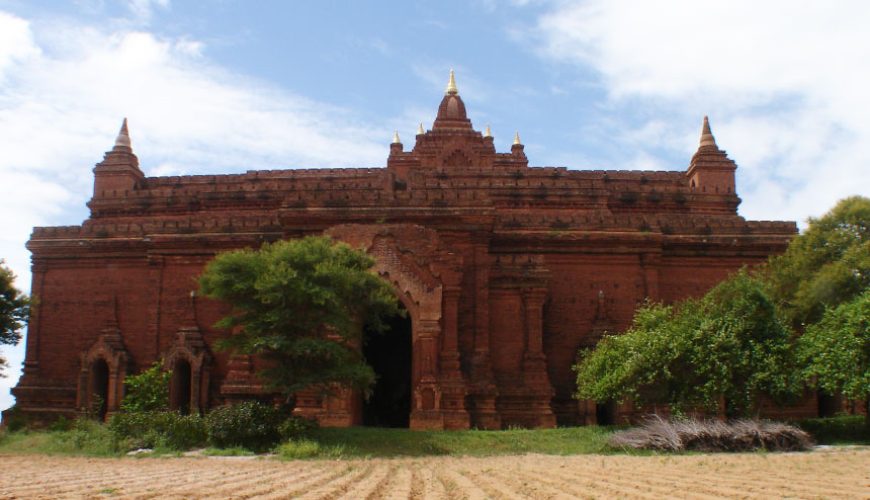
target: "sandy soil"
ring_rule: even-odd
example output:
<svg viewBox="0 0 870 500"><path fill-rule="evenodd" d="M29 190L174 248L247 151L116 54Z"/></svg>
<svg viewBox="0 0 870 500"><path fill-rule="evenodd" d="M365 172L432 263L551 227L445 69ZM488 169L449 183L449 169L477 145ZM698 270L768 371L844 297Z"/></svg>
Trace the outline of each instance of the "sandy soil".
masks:
<svg viewBox="0 0 870 500"><path fill-rule="evenodd" d="M565 457L533 455L479 458L380 459L343 461L306 461L284 462L268 459L224 458L146 458L103 459L33 456L0 456L0 498L297 498L359 499L370 498L466 498L470 499L493 498L833 498L870 499L870 448L839 449L792 454L748 454L638 457L588 455Z"/></svg>

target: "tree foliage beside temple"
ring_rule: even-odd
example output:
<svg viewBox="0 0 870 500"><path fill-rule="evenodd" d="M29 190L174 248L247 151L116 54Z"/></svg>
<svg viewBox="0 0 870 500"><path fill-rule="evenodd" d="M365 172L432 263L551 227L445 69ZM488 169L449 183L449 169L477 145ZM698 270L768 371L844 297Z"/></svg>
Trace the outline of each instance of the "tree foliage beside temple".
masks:
<svg viewBox="0 0 870 500"><path fill-rule="evenodd" d="M636 311L632 326L623 334L605 337L593 350L581 352L577 366L577 397L602 402L613 399L666 404L676 411L697 408L716 409L723 399L730 415L752 415L764 395L780 401L799 394L805 384L850 399L870 399L870 199L858 196L844 199L820 219L810 219L807 231L793 239L786 252L758 269L740 271L699 299L689 299L670 305L648 303Z"/></svg>
<svg viewBox="0 0 870 500"><path fill-rule="evenodd" d="M751 415L758 406L760 394L769 394L782 401L799 390L799 382L795 374L790 332L760 281L743 270L730 279L720 284L700 299L689 299L673 306L649 303L637 310L632 327L624 334L605 337L594 350L584 352L577 367L578 394L580 398L599 400L630 398L639 402L666 403L677 412L699 409L715 410L724 397L727 413L735 416Z"/></svg>
<svg viewBox="0 0 870 500"><path fill-rule="evenodd" d="M6 266L4 261L0 258L0 345L16 345L21 339L21 332L29 317L30 302L27 296L14 287L15 274ZM5 359L0 355L0 376L4 376L3 371L7 364Z"/></svg>
<svg viewBox="0 0 870 500"><path fill-rule="evenodd" d="M206 268L199 281L202 291L208 296L232 305L232 312L216 325L234 331L219 346L239 353L258 355L265 363L260 375L267 386L288 396L289 401L297 391L308 389L329 392L337 385L367 391L375 379L374 371L365 363L360 347L364 327L373 332L383 331L387 327L385 319L399 312L397 299L390 285L373 272L374 260L363 252L325 237L312 237L266 244L259 250L240 250L219 254Z"/></svg>

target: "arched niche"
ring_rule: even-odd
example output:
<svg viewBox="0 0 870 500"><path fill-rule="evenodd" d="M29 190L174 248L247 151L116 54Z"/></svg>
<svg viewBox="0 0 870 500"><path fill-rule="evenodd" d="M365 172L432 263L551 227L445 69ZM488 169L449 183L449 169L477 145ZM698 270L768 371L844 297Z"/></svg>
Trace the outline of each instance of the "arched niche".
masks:
<svg viewBox="0 0 870 500"><path fill-rule="evenodd" d="M206 346L198 329L194 328L182 328L177 334L173 343L164 355L164 369L172 372L170 379L170 393L169 397L170 409L184 413L201 413L208 408L208 398L212 357Z"/></svg>
<svg viewBox="0 0 870 500"><path fill-rule="evenodd" d="M104 419L118 411L124 394L123 383L129 368L129 356L122 342L119 329L106 329L89 349L80 354L80 369L77 393L77 407L81 413Z"/></svg>

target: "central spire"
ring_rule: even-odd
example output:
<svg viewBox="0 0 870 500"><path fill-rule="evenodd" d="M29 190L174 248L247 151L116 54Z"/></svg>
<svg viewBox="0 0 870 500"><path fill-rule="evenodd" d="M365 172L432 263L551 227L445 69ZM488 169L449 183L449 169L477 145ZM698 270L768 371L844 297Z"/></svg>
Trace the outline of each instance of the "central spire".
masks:
<svg viewBox="0 0 870 500"><path fill-rule="evenodd" d="M465 106L459 94L456 84L454 71L451 68L448 84L443 98L439 106L438 112L433 127L433 131L442 130L472 130L471 122L467 117Z"/></svg>
<svg viewBox="0 0 870 500"><path fill-rule="evenodd" d="M451 68L449 75L449 80L445 91L445 95L458 95L458 89L456 85L455 78L454 70Z"/></svg>

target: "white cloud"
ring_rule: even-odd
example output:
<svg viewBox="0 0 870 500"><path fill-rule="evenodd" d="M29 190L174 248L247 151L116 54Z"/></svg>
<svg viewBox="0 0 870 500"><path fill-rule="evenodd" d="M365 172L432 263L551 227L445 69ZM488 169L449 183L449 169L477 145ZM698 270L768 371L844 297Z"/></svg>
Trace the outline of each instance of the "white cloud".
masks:
<svg viewBox="0 0 870 500"><path fill-rule="evenodd" d="M870 77L870 37L866 34L870 19L870 4L860 1L826 2L756 1L700 2L690 0L665 2L592 0L579 3L558 2L539 17L531 35L540 54L553 61L596 70L617 113L629 111L625 116L658 116L638 126L625 118L624 128L637 128L614 138L637 148L636 138L647 137L651 148L664 147L688 156L697 145L697 130L701 115L710 114L717 141L739 163L738 191L744 199L740 212L751 218L803 219L827 211L838 199L853 194L870 194L870 122L865 114L870 107L870 93L865 90ZM662 130L659 121L669 124Z"/></svg>
<svg viewBox="0 0 870 500"><path fill-rule="evenodd" d="M29 253L23 248L33 226L77 224L87 216L85 203L90 196L93 182L91 168L112 145L122 118L129 117L132 141L146 175L237 172L249 169L334 166L383 166L390 132L386 127L368 125L347 110L311 100L263 82L227 71L205 58L203 43L189 38L162 38L146 31L111 30L65 23L47 25L0 12L0 188L0 213L6 214L0 223L0 257L5 257L19 278L18 288L29 289ZM18 366L10 366L8 378L0 380L0 410L11 404L5 388L15 384ZM168 2L132 2L131 8L150 11L154 6L165 7ZM20 360L22 347L3 350L11 361Z"/></svg>

